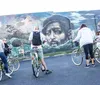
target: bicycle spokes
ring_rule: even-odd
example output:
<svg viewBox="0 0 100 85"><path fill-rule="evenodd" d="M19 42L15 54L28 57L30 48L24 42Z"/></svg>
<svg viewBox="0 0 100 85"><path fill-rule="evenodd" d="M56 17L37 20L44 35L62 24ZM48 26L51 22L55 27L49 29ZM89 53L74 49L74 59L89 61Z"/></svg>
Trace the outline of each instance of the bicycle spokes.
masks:
<svg viewBox="0 0 100 85"><path fill-rule="evenodd" d="M77 49L75 49L72 53L71 59L72 57L72 62L76 65L81 65L83 61L83 56L81 50Z"/></svg>
<svg viewBox="0 0 100 85"><path fill-rule="evenodd" d="M97 48L94 52L94 56L98 63L100 63L100 50L98 49Z"/></svg>

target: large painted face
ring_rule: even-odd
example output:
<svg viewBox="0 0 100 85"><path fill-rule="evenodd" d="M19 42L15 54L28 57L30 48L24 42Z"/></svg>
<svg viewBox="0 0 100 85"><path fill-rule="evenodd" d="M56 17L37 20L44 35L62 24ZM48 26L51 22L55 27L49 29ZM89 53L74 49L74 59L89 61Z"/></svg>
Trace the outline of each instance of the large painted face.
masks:
<svg viewBox="0 0 100 85"><path fill-rule="evenodd" d="M65 34L63 30L62 29L64 28L61 28L59 23L57 22L55 22L49 25L48 26L46 31L46 35L45 35L49 45L54 46L58 46L56 45L62 44L62 42L65 38Z"/></svg>

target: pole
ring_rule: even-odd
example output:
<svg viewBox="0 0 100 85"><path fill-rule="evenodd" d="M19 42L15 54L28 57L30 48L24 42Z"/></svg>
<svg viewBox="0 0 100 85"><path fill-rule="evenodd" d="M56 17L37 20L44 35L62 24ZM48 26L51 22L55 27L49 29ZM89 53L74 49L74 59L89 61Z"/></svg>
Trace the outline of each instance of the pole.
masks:
<svg viewBox="0 0 100 85"><path fill-rule="evenodd" d="M97 26L96 19L96 15L94 15L94 20L95 26L95 30L97 33Z"/></svg>

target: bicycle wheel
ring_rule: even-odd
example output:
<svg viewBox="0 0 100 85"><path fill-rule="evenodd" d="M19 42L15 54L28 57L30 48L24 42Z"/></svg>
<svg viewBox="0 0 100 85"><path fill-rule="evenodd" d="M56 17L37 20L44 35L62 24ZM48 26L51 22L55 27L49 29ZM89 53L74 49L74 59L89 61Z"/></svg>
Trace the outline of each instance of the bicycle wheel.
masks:
<svg viewBox="0 0 100 85"><path fill-rule="evenodd" d="M3 72L2 72L2 67L0 66L0 81L2 80L2 75L3 75ZM1 65L1 64L0 64Z"/></svg>
<svg viewBox="0 0 100 85"><path fill-rule="evenodd" d="M79 65L78 66L82 64L83 60L83 58L82 54L80 50L77 49L73 51L72 54L71 59L72 57L72 61L75 65Z"/></svg>
<svg viewBox="0 0 100 85"><path fill-rule="evenodd" d="M16 58L11 58L11 61L14 67L14 71L15 71L19 70L20 66L20 63L18 59Z"/></svg>
<svg viewBox="0 0 100 85"><path fill-rule="evenodd" d="M38 62L38 57L36 52L34 55L34 58L32 58L32 68L33 74L37 79L39 77L40 69L40 64Z"/></svg>
<svg viewBox="0 0 100 85"><path fill-rule="evenodd" d="M11 75L14 71L14 66L11 61L12 60L8 59L8 70Z"/></svg>
<svg viewBox="0 0 100 85"><path fill-rule="evenodd" d="M94 51L94 56L97 62L100 63L100 51L97 47Z"/></svg>

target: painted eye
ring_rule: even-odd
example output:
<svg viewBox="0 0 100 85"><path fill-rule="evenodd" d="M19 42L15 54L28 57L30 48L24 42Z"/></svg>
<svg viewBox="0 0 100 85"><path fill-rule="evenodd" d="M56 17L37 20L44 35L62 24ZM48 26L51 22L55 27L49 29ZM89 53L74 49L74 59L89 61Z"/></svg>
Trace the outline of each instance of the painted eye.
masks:
<svg viewBox="0 0 100 85"><path fill-rule="evenodd" d="M51 31L50 30L46 32L46 35L50 36L51 35Z"/></svg>
<svg viewBox="0 0 100 85"><path fill-rule="evenodd" d="M61 34L63 32L60 30L55 30L54 33L57 34Z"/></svg>
<svg viewBox="0 0 100 85"><path fill-rule="evenodd" d="M53 28L53 32L56 34L61 34L62 32L60 28Z"/></svg>

